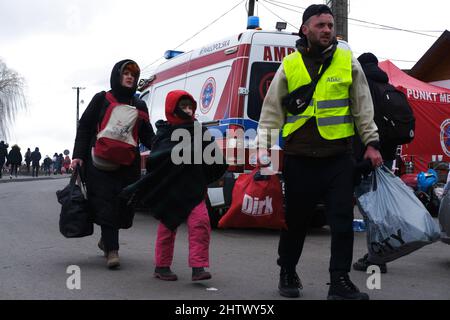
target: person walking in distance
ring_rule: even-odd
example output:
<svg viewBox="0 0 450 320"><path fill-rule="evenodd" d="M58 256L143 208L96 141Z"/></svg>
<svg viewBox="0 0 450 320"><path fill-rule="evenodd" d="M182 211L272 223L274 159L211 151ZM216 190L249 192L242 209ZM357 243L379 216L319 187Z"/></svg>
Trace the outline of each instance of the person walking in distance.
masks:
<svg viewBox="0 0 450 320"><path fill-rule="evenodd" d="M287 229L281 231L278 249L280 272L278 287L280 295L291 298L300 296L302 284L296 270L302 251L311 213L319 200L324 197L327 218L331 231L330 285L327 298L331 300L351 299L366 300L370 297L358 289L349 278L352 260L354 235L352 227L353 215L353 183L354 161L352 154L352 139L356 129L367 149L363 158L369 159L374 167L382 165L382 158L378 150L379 142L376 125L373 120L373 107L366 79L359 63L353 56L348 46L339 46L335 37L333 13L327 5L314 4L305 9L295 52L285 57L270 86L262 106L257 139L259 149L258 157L261 164L267 164L263 160L268 157L267 148L275 143L273 132L282 128L282 135L285 140L283 174L285 182L286 212Z"/></svg>
<svg viewBox="0 0 450 320"><path fill-rule="evenodd" d="M70 155L66 155L64 158L63 165L65 173L68 174L70 173L70 168L71 160L69 156Z"/></svg>
<svg viewBox="0 0 450 320"><path fill-rule="evenodd" d="M58 170L58 155L59 154L55 153L52 158L52 171L54 175L56 175Z"/></svg>
<svg viewBox="0 0 450 320"><path fill-rule="evenodd" d="M111 269L116 268L120 265L119 254L119 229L126 229L132 226L134 211L126 206L126 202L120 200L118 195L124 187L138 180L140 176L140 157L138 145L139 141L150 149L154 132L149 121L148 110L145 102L135 97L140 71L138 64L132 60L119 61L112 69L110 80L111 90L107 92L103 91L95 95L80 119L73 152L72 168L76 168L78 164L85 170L88 201L93 214L95 223L101 226L101 237L98 245L107 258L106 266ZM97 130L103 127L101 131Z"/></svg>
<svg viewBox="0 0 450 320"><path fill-rule="evenodd" d="M50 176L51 174L51 170L52 160L47 154L43 161L44 175L46 176Z"/></svg>
<svg viewBox="0 0 450 320"><path fill-rule="evenodd" d="M8 155L8 151L7 150L8 146L3 140L1 141L0 142L0 179L2 178L3 170L3 169L7 155Z"/></svg>
<svg viewBox="0 0 450 320"><path fill-rule="evenodd" d="M62 175L62 171L64 163L64 157L62 153L61 152L58 156L59 169L58 173L61 175Z"/></svg>
<svg viewBox="0 0 450 320"><path fill-rule="evenodd" d="M12 179L14 175L17 179L18 173L18 169L19 169L22 162L22 156L20 152L20 147L16 144L11 147L10 153L9 151L7 162L10 166L10 179Z"/></svg>
<svg viewBox="0 0 450 320"><path fill-rule="evenodd" d="M26 152L24 157L27 169L27 172L29 175L30 171L31 155L31 151L29 147Z"/></svg>
<svg viewBox="0 0 450 320"><path fill-rule="evenodd" d="M34 177L38 177L40 165L41 155L37 146L34 151L31 153L32 169L32 176Z"/></svg>

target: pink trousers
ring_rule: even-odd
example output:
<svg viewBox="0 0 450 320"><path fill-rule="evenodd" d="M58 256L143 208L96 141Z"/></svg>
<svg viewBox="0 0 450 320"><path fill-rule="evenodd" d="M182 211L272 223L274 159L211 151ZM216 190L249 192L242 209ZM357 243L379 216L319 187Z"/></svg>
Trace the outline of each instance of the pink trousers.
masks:
<svg viewBox="0 0 450 320"><path fill-rule="evenodd" d="M188 217L187 221L189 244L189 267L209 267L209 251L210 235L211 231L210 222L206 206L203 200L198 206L194 208ZM173 261L174 247L176 235L176 230L172 231L167 228L161 222L158 227L155 251L156 267L170 267Z"/></svg>

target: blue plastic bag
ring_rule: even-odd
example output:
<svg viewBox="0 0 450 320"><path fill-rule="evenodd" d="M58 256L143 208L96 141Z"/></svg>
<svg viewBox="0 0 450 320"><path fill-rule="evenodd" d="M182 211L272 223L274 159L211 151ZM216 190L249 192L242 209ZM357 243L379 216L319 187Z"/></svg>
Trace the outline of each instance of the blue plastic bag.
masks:
<svg viewBox="0 0 450 320"><path fill-rule="evenodd" d="M389 262L408 254L424 246L432 243L440 239L440 229L427 210L414 193L401 179L396 176L384 166L376 169L373 175L372 184L370 190L357 198L357 203L361 213L365 220L367 228L367 237L369 261L378 264Z"/></svg>
<svg viewBox="0 0 450 320"><path fill-rule="evenodd" d="M429 188L437 183L438 179L438 175L436 171L432 169L428 169L426 173L424 172L420 172L417 177L418 187L418 191L428 192Z"/></svg>

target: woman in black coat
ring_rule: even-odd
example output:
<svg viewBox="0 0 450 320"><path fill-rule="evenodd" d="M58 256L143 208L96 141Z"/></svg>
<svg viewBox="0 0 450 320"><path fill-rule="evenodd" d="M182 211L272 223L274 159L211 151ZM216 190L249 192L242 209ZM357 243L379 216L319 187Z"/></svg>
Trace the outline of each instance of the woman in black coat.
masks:
<svg viewBox="0 0 450 320"><path fill-rule="evenodd" d="M7 164L11 165L10 166L10 179L12 179L13 173L16 178L17 176L18 168L19 168L22 162L22 156L20 152L20 147L16 144L14 145L13 145L8 155Z"/></svg>
<svg viewBox="0 0 450 320"><path fill-rule="evenodd" d="M74 147L72 165L73 169L79 164L83 167L86 177L87 192L89 205L96 224L100 225L102 235L98 245L107 258L107 268L114 268L120 265L118 253L119 247L119 229L131 228L134 215L133 209L127 207L125 202L117 196L124 187L138 180L140 176L140 155L138 145L134 148L134 159L132 158L131 163L126 165L114 163L108 159L99 157L96 150L98 129L108 110L110 95L120 104L135 107L140 114L132 130L137 130L139 141L149 148L154 134L148 115L148 110L145 102L135 97L140 70L136 62L129 60L122 60L115 65L112 71L110 80L111 90L107 93L103 91L95 95L80 119ZM112 165L100 166L100 163Z"/></svg>
<svg viewBox="0 0 450 320"><path fill-rule="evenodd" d="M1 142L0 140L0 180L2 177L3 169L4 163L5 165L5 160L7 157L8 153L7 148L8 150L8 145L4 143L3 139Z"/></svg>

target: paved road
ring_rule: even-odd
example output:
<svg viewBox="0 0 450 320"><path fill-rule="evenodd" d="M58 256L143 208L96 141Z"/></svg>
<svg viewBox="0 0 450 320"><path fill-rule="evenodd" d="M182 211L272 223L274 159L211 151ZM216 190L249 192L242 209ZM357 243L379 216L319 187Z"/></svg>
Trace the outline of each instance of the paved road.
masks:
<svg viewBox="0 0 450 320"><path fill-rule="evenodd" d="M152 278L153 254L157 223L150 215L137 214L133 229L122 231L120 240L122 265L120 270L112 271L105 269L105 260L96 245L100 231L97 226L94 236L81 239L65 239L59 234L58 227L59 206L54 192L68 184L68 179L48 179L44 180L0 184L0 299L129 299L172 300L190 299L197 300L272 300L283 299L276 290L278 269L275 264L278 232L266 230L214 230L212 236L211 251L211 264L212 280L194 284L190 279L190 270L187 265L187 230L184 225L180 227L176 245L173 269L179 276L178 282L165 282ZM389 272L381 277L381 290L368 290L365 286L368 274L353 271L350 276L359 287L370 293L371 299L450 299L450 246L438 241L388 265ZM321 300L325 298L327 293L329 249L330 245L328 229L313 230L308 236L301 265L297 268L304 285L303 299ZM80 266L81 273L81 290L69 290L65 284L69 275L66 268L72 265ZM365 233L357 233L355 239L355 258L365 254Z"/></svg>
<svg viewBox="0 0 450 320"><path fill-rule="evenodd" d="M46 175L40 175L37 177L33 177L30 175L19 175L16 177L11 177L7 174L4 173L2 177L0 179L0 183L13 183L22 182L37 181L46 180L65 179L69 177L70 176L63 174L65 175L53 175L53 174L48 176Z"/></svg>

